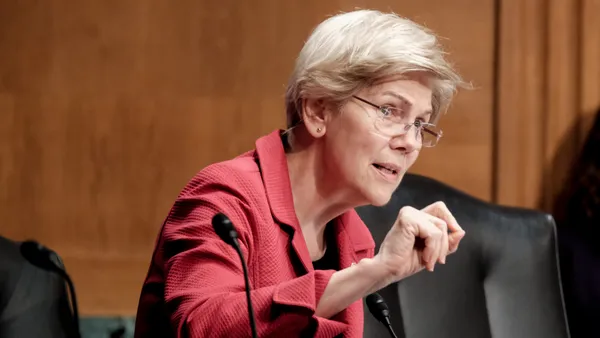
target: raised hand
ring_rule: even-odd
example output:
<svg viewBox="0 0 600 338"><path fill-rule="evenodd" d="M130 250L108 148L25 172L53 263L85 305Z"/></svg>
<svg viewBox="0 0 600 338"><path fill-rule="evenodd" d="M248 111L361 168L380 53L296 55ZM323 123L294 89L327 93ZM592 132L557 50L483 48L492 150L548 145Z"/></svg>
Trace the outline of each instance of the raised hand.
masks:
<svg viewBox="0 0 600 338"><path fill-rule="evenodd" d="M396 221L386 236L375 259L389 271L390 278L389 283L397 281L416 273L427 267L428 271L433 271L436 263L445 264L447 255L455 252L465 233L456 221L454 217L443 202L437 202L420 210L410 207L405 207L400 210Z"/></svg>

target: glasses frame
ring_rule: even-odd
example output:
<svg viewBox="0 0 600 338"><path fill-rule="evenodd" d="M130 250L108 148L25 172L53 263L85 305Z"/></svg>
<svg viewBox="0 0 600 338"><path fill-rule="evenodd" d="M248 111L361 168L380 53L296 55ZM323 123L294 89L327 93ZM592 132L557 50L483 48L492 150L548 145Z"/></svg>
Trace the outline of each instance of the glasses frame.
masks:
<svg viewBox="0 0 600 338"><path fill-rule="evenodd" d="M434 131L429 128L437 126L431 123L418 121L417 120L409 124L406 124L406 130L410 129L413 125L418 130L420 128L424 131L435 137L436 141L431 145L425 145L422 141L421 143L423 147L428 147L430 148L436 146L443 135L443 131L440 129L439 133ZM377 109L378 111L382 112L387 108L379 105L378 105L360 97L353 95L352 97ZM392 108L394 107L387 107Z"/></svg>

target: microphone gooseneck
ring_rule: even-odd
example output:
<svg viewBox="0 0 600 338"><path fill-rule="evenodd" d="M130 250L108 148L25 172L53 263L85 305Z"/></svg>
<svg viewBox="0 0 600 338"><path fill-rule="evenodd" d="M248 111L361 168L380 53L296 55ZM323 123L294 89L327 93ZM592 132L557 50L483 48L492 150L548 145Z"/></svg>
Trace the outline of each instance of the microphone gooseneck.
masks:
<svg viewBox="0 0 600 338"><path fill-rule="evenodd" d="M225 214L219 213L213 217L212 221L212 225L215 231L222 240L228 244L234 246L239 246L239 242L237 244L238 234L233 225L231 221Z"/></svg>
<svg viewBox="0 0 600 338"><path fill-rule="evenodd" d="M74 284L56 253L35 241L30 240L23 242L20 246L20 251L22 256L31 264L41 269L55 273L62 277L68 285L73 315L73 322L74 336L77 338L81 337L79 325L79 319L78 308Z"/></svg>
<svg viewBox="0 0 600 338"><path fill-rule="evenodd" d="M238 234L231 221L226 215L219 213L212 218L212 225L215 231L220 238L229 245L233 246L241 260L245 282L245 288L250 324L253 338L257 338L257 332L254 313L251 298L251 290L246 263L238 241Z"/></svg>
<svg viewBox="0 0 600 338"><path fill-rule="evenodd" d="M398 338L393 330L390 320L390 313L389 309L382 296L375 292L367 296L366 301L367 306L371 314L379 321L386 326L392 338Z"/></svg>

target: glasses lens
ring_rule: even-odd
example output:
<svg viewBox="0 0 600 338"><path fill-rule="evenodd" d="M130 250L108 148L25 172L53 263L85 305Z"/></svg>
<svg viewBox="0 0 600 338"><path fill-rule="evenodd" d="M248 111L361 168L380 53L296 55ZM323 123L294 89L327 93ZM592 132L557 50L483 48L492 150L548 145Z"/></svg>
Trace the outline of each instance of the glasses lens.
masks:
<svg viewBox="0 0 600 338"><path fill-rule="evenodd" d="M432 147L436 145L438 141L442 134L442 132L438 127L434 126L425 126L421 128L422 145L425 147Z"/></svg>
<svg viewBox="0 0 600 338"><path fill-rule="evenodd" d="M405 124L400 117L395 114L390 114L389 110L384 116L384 112L376 111L382 114L375 115L368 114L373 119L375 128L381 134L388 137L410 133L415 133L414 137L421 143L423 147L431 147L435 146L442 135L442 131L436 126L428 124L422 125L419 128L412 124Z"/></svg>
<svg viewBox="0 0 600 338"><path fill-rule="evenodd" d="M403 133L403 125L401 124L396 124L392 122L388 119L380 117L379 117L375 119L375 128L382 134L386 136L392 136L399 133Z"/></svg>

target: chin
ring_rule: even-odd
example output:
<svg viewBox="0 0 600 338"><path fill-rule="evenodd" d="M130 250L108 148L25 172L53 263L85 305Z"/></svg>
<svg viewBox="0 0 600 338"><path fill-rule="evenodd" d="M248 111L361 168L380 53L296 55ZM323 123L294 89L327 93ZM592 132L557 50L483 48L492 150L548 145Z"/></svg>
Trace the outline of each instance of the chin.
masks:
<svg viewBox="0 0 600 338"><path fill-rule="evenodd" d="M384 206L389 203L394 193L398 188L404 176L403 172L396 182L388 180L382 180L378 175L367 179L363 179L354 182L355 191L360 197L361 203L358 205L372 205L378 207Z"/></svg>
<svg viewBox="0 0 600 338"><path fill-rule="evenodd" d="M379 185L381 184L373 184L369 186L365 186L363 191L366 193L364 195L368 201L368 204L379 207L388 204L391 199L393 194L399 187L399 183L395 185L389 184Z"/></svg>
<svg viewBox="0 0 600 338"><path fill-rule="evenodd" d="M394 191L387 191L387 189L379 189L376 191L370 191L368 195L367 194L369 203L368 204L378 207L380 207L386 205L391 199L393 192Z"/></svg>
<svg viewBox="0 0 600 338"><path fill-rule="evenodd" d="M391 194L387 196L384 198L374 199L371 204L372 205L377 207L381 207L386 205L387 204L388 204L391 199Z"/></svg>

